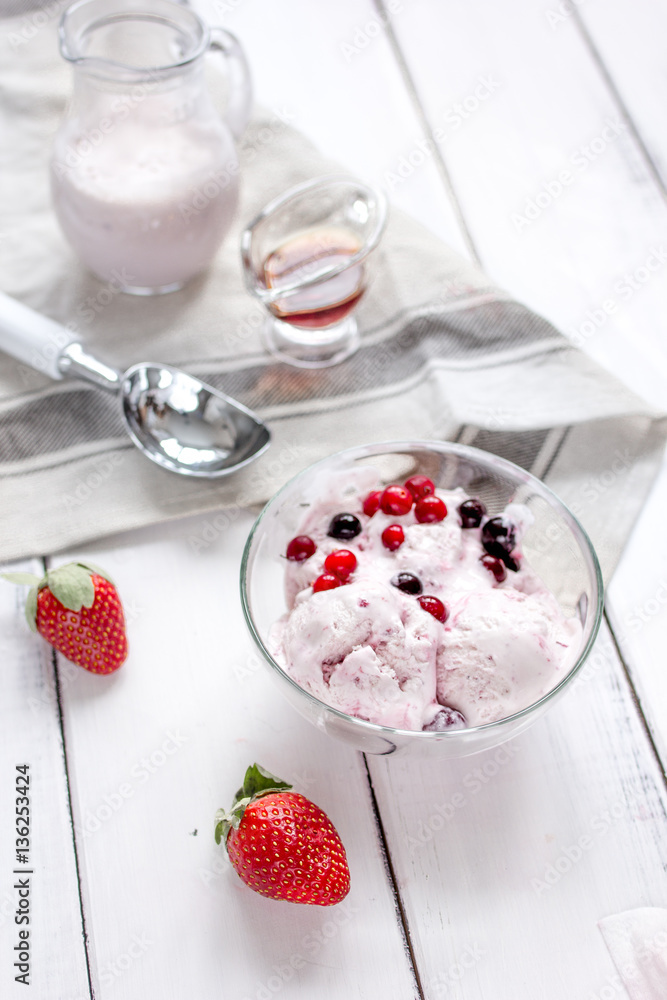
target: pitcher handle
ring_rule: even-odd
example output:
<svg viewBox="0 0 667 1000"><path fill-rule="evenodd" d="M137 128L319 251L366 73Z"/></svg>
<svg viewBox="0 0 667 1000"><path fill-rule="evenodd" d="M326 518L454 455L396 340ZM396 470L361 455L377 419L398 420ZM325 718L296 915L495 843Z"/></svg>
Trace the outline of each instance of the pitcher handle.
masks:
<svg viewBox="0 0 667 1000"><path fill-rule="evenodd" d="M229 84L229 104L225 115L225 119L235 139L241 136L249 120L252 104L252 83L248 63L239 41L231 32L219 27L211 27L209 49L221 52L228 62Z"/></svg>

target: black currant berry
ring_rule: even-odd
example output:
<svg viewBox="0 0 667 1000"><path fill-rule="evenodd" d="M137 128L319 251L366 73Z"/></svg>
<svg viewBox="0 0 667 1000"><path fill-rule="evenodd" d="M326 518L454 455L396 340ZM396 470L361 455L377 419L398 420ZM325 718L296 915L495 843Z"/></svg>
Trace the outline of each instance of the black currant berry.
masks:
<svg viewBox="0 0 667 1000"><path fill-rule="evenodd" d="M477 499L472 498L462 502L458 508L461 521L461 527L467 529L479 527L483 517L486 513L486 508L482 502Z"/></svg>
<svg viewBox="0 0 667 1000"><path fill-rule="evenodd" d="M501 517L495 517L486 521L482 528L481 542L486 552L502 561L506 567L514 571L518 570L518 563L511 555L516 543L515 525L504 523Z"/></svg>
<svg viewBox="0 0 667 1000"><path fill-rule="evenodd" d="M340 540L348 540L357 536L362 530L361 524L358 518L354 514L344 512L334 515L330 523L327 535Z"/></svg>
<svg viewBox="0 0 667 1000"><path fill-rule="evenodd" d="M466 727L466 721L461 713L449 707L443 706L431 722L423 727L423 731L428 732L441 732L450 729L460 729Z"/></svg>
<svg viewBox="0 0 667 1000"><path fill-rule="evenodd" d="M408 572L400 572L391 579L391 583L403 592L415 595L421 594L423 589L421 582L416 576Z"/></svg>

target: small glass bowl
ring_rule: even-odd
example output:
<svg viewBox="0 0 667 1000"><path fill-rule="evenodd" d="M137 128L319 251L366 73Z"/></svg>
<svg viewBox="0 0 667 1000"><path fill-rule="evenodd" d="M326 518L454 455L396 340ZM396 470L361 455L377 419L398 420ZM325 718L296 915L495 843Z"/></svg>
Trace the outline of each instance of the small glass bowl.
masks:
<svg viewBox="0 0 667 1000"><path fill-rule="evenodd" d="M584 664L597 634L602 616L603 588L598 560L589 538L572 513L543 483L521 468L492 454L454 443L419 441L374 444L347 449L312 465L288 482L264 508L247 539L241 566L241 597L246 622L261 654L283 693L300 714L321 730L363 752L382 755L395 754L439 758L463 757L496 746L528 729L560 697ZM476 727L440 732L398 730L357 719L331 707L300 687L273 658L268 648L269 628L286 610L284 591L285 552L287 543L297 532L306 505L322 494L329 475L372 465L380 474L383 483L402 482L410 475L425 474L441 489L463 488L468 495L480 498L486 506L490 517L500 513L510 501L527 505L535 519L523 538L522 549L528 562L554 594L565 616L578 616L583 630L582 647L577 661L553 689L535 703L502 720Z"/></svg>
<svg viewBox="0 0 667 1000"><path fill-rule="evenodd" d="M263 303L269 313L263 330L266 346L278 359L298 367L319 368L336 364L350 356L359 346L359 334L354 312L372 277L369 257L378 244L386 222L386 200L381 193L363 184L346 178L326 176L296 186L272 201L252 220L242 234L241 255L247 289Z"/></svg>

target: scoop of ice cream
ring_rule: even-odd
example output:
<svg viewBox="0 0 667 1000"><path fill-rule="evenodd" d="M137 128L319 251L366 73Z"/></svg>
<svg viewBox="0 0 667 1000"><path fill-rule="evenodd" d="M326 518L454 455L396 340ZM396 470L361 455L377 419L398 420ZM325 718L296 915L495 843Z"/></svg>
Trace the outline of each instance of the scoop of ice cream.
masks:
<svg viewBox="0 0 667 1000"><path fill-rule="evenodd" d="M303 592L291 613L276 623L271 635L272 652L296 682L329 705L346 713L378 724L401 729L420 729L432 719L437 709L435 702L437 652L443 633L440 623L390 584L366 581L319 593Z"/></svg>
<svg viewBox="0 0 667 1000"><path fill-rule="evenodd" d="M528 706L548 692L563 674L565 664L570 665L573 645L577 646L581 627L577 621L564 618L554 597L543 588L530 594L522 593L510 587L489 589L470 594L455 606L447 626L446 639L438 656L437 671L437 695L439 700L461 712L470 726L482 725L504 718Z"/></svg>

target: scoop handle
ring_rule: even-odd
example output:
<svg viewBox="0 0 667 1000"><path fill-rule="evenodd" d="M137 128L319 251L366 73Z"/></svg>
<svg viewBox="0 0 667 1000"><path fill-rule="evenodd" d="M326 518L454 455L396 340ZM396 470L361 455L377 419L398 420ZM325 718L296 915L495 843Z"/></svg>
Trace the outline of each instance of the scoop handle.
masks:
<svg viewBox="0 0 667 1000"><path fill-rule="evenodd" d="M27 365L58 381L64 377L59 367L59 361L64 349L76 340L74 333L60 324L44 316L0 291L0 349Z"/></svg>

